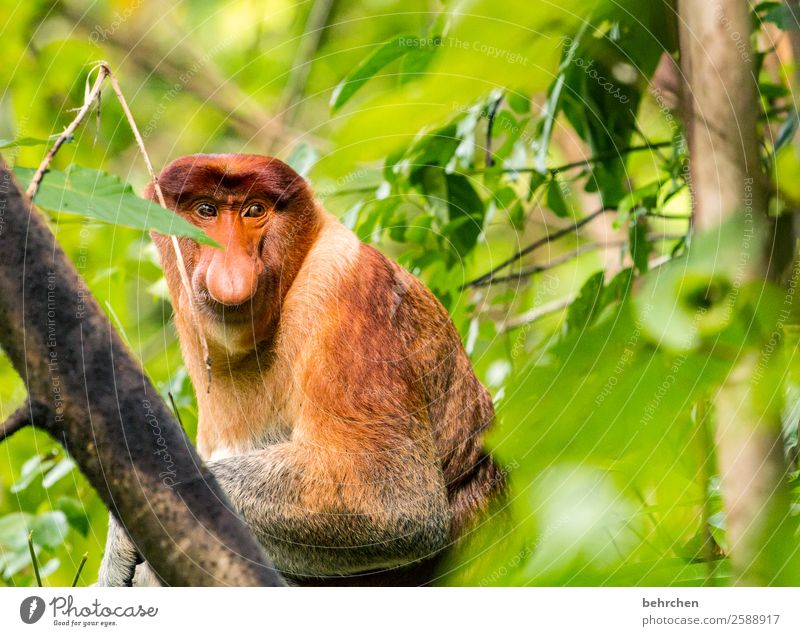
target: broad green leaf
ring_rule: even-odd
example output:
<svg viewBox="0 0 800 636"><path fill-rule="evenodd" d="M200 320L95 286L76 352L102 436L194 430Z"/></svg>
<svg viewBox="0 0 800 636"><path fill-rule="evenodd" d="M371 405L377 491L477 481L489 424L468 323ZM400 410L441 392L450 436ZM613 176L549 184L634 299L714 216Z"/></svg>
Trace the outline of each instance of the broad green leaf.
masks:
<svg viewBox="0 0 800 636"><path fill-rule="evenodd" d="M50 140L44 139L40 139L28 137L22 137L12 140L0 139L0 150L3 150L11 148L36 146L48 144Z"/></svg>
<svg viewBox="0 0 800 636"><path fill-rule="evenodd" d="M52 453L43 453L30 458L23 465L21 472L21 478L10 487L10 492L14 493L18 493L24 490L46 471L51 469L55 464Z"/></svg>
<svg viewBox="0 0 800 636"><path fill-rule="evenodd" d="M72 497L59 497L56 505L57 509L64 513L70 525L84 536L88 535L90 527L90 522L86 507L82 502Z"/></svg>
<svg viewBox="0 0 800 636"><path fill-rule="evenodd" d="M647 272L648 268L649 256L652 249L652 244L648 241L646 222L640 217L631 222L629 228L629 247L632 259L637 270L641 273Z"/></svg>
<svg viewBox="0 0 800 636"><path fill-rule="evenodd" d="M547 195L546 199L547 207L557 216L562 218L570 216L570 212L559 182L555 179L548 183L547 188Z"/></svg>
<svg viewBox="0 0 800 636"><path fill-rule="evenodd" d="M435 48L435 39L430 40L406 34L394 38L385 43L367 58L337 85L331 97L331 107L334 112L340 108L349 101L358 90L388 64L410 52L425 49Z"/></svg>
<svg viewBox="0 0 800 636"><path fill-rule="evenodd" d="M314 147L306 143L298 143L294 148L285 162L302 176L306 177L311 169L319 158L319 154Z"/></svg>
<svg viewBox="0 0 800 636"><path fill-rule="evenodd" d="M72 165L64 171L49 171L41 183L34 201L38 206L55 213L61 212L78 215L98 221L146 231L155 231L163 234L185 236L209 245L218 245L201 230L173 212L135 195L131 186L113 175L94 169ZM16 167L15 172L19 179L26 185L30 182L35 170Z"/></svg>
<svg viewBox="0 0 800 636"><path fill-rule="evenodd" d="M792 8L788 4L776 3L762 3L761 7L763 12L763 20L778 26L782 31L800 30L800 16L798 16L796 8L793 12Z"/></svg>
<svg viewBox="0 0 800 636"><path fill-rule="evenodd" d="M448 211L450 223L441 229L453 242L459 254L463 256L473 248L482 230L484 215L484 204L467 177L459 174L446 174L448 205ZM446 227L450 232L445 232Z"/></svg>
<svg viewBox="0 0 800 636"><path fill-rule="evenodd" d="M545 184L548 180L548 174L537 170L534 170L531 174L528 191L528 197L527 197L529 201L536 193L541 186Z"/></svg>
<svg viewBox="0 0 800 636"><path fill-rule="evenodd" d="M65 457L60 461L48 472L44 476L42 483L43 487L47 489L56 483L71 472L75 468L76 464L70 457Z"/></svg>
<svg viewBox="0 0 800 636"><path fill-rule="evenodd" d="M645 276L641 288L636 291L634 305L639 321L648 335L666 349L681 352L695 349L704 337L721 332L735 316L737 303L741 303L746 296L741 284L752 276L758 260L762 231L758 223L745 221L742 215L737 214L717 228L713 228L694 237L686 254L673 259ZM741 334L745 340L748 334Z"/></svg>
<svg viewBox="0 0 800 636"><path fill-rule="evenodd" d="M549 148L549 144L554 124L560 109L562 94L566 80L566 73L572 64L575 55L579 47L588 23L584 23L580 31L564 50L556 79L549 88L542 119L541 130L538 140L538 148L534 162L538 171L544 173L546 169L546 161Z"/></svg>
<svg viewBox="0 0 800 636"><path fill-rule="evenodd" d="M0 548L3 551L14 551L24 549L27 543L27 533L33 518L29 513L21 512L15 512L0 517Z"/></svg>
<svg viewBox="0 0 800 636"><path fill-rule="evenodd" d="M530 111L531 102L529 96L516 91L509 91L507 98L510 108L515 112L519 114L528 114Z"/></svg>
<svg viewBox="0 0 800 636"><path fill-rule="evenodd" d="M567 312L566 325L567 332L580 333L591 324L601 307L604 279L604 272L600 270L591 275L582 286L578 295L569 307Z"/></svg>
<svg viewBox="0 0 800 636"><path fill-rule="evenodd" d="M37 516L33 521L30 528L34 544L40 545L49 549L55 549L63 543L69 528L69 525L65 514L61 510L47 512Z"/></svg>

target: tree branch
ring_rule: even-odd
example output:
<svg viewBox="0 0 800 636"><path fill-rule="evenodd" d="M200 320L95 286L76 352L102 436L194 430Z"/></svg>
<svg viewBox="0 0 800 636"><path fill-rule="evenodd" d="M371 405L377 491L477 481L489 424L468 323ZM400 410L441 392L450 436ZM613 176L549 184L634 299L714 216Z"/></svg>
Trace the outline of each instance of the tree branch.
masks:
<svg viewBox="0 0 800 636"><path fill-rule="evenodd" d="M654 150L672 146L672 141L664 141L632 146L622 148L612 153L603 153L581 160L560 165L552 168L548 168L547 172L553 175L559 174L563 172L593 164L616 159L624 155L649 150ZM503 173L525 173L540 172L537 168L529 167L531 168L506 168L499 171ZM487 168L471 171L467 174L474 175L481 174L487 171Z"/></svg>
<svg viewBox="0 0 800 636"><path fill-rule="evenodd" d="M587 243L568 253L544 263L522 269L517 272L474 284L473 287L481 287L495 284L518 281L522 278L544 272L566 263L585 253L616 247L623 247L629 244L629 240L618 240L601 243ZM686 236L682 234L668 234L666 235L650 235L646 238L649 242L679 240Z"/></svg>
<svg viewBox="0 0 800 636"><path fill-rule="evenodd" d="M52 423L52 415L49 409L42 404L34 400L29 399L5 420L0 427L0 443L12 435L23 428L29 426L38 426L46 430Z"/></svg>
<svg viewBox="0 0 800 636"><path fill-rule="evenodd" d="M613 211L613 208L603 207L580 220L571 226L558 230L536 241L521 249L512 256L491 269L490 271L462 285L461 289L478 286L489 283L497 272L505 268L541 247L572 233L576 231L596 218L607 212Z"/></svg>
<svg viewBox="0 0 800 636"><path fill-rule="evenodd" d="M750 6L746 0L678 0L681 68L686 79L682 102L689 149L694 217L697 227L712 232L726 219L738 214L751 226L767 223L767 193L761 171L757 123L759 103L750 38L752 28ZM796 541L785 522L789 513L784 461L781 450L781 422L778 414L768 407L766 411L757 400L760 392L753 379L759 363L758 355L752 352L741 355L714 398L717 449L731 560L735 582L753 585L782 584L783 576L792 581L797 565L787 558L785 546ZM767 277L772 258L766 253L757 253L753 242L754 277ZM750 255L743 238L742 253Z"/></svg>

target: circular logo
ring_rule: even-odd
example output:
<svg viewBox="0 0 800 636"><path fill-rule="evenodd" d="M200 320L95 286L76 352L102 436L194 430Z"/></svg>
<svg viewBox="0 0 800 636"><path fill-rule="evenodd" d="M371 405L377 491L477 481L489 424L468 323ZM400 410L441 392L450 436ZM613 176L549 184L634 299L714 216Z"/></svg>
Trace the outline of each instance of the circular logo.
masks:
<svg viewBox="0 0 800 636"><path fill-rule="evenodd" d="M31 596L24 599L20 606L20 616L23 622L27 624L31 624L35 623L41 619L45 610L45 604L43 598L36 596Z"/></svg>

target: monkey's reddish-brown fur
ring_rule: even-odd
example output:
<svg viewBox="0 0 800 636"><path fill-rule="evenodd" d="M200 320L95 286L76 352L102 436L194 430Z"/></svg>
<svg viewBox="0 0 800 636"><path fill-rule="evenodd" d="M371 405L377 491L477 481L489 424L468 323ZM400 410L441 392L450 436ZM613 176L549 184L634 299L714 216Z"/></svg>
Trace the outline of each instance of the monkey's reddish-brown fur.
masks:
<svg viewBox="0 0 800 636"><path fill-rule="evenodd" d="M172 162L158 179L170 206L204 229L233 255L236 250L258 264L258 286L248 306L251 320L228 323L202 309L207 296L203 277L212 258L220 258L219 250L182 238L180 242L213 362L213 378L207 394L203 359L168 239L155 234L175 308L175 318L188 368L197 389L199 406L198 449L205 458L239 454L290 438L308 458L319 481L319 501L338 497L349 501L356 509L369 507L369 501L361 499L359 484L383 473L382 468L410 455L442 470L452 513L451 534L455 539L502 485L502 476L482 449L483 434L493 419L492 400L475 376L455 328L442 305L416 278L369 246L364 245L316 202L308 184L286 165L274 159L250 155L195 155ZM204 196L221 202L220 215L236 211L252 196L268 202L269 211L262 223L237 217L209 225L191 214L191 205ZM318 506L312 493L301 505L312 511Z"/></svg>

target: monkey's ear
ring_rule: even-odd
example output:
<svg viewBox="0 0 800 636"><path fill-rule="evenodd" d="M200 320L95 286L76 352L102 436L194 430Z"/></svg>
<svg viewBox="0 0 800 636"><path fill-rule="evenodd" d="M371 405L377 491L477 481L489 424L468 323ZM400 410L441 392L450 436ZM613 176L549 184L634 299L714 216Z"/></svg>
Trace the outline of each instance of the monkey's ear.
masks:
<svg viewBox="0 0 800 636"><path fill-rule="evenodd" d="M282 211L289 207L290 204L297 200L301 196L310 192L310 189L307 182L301 177L299 177L283 189L275 201L275 210Z"/></svg>
<svg viewBox="0 0 800 636"><path fill-rule="evenodd" d="M267 164L267 169L263 176L262 186L265 191L273 193L276 209L280 211L285 209L291 204L301 198L308 198L311 192L310 183L287 164L278 159L270 157Z"/></svg>

